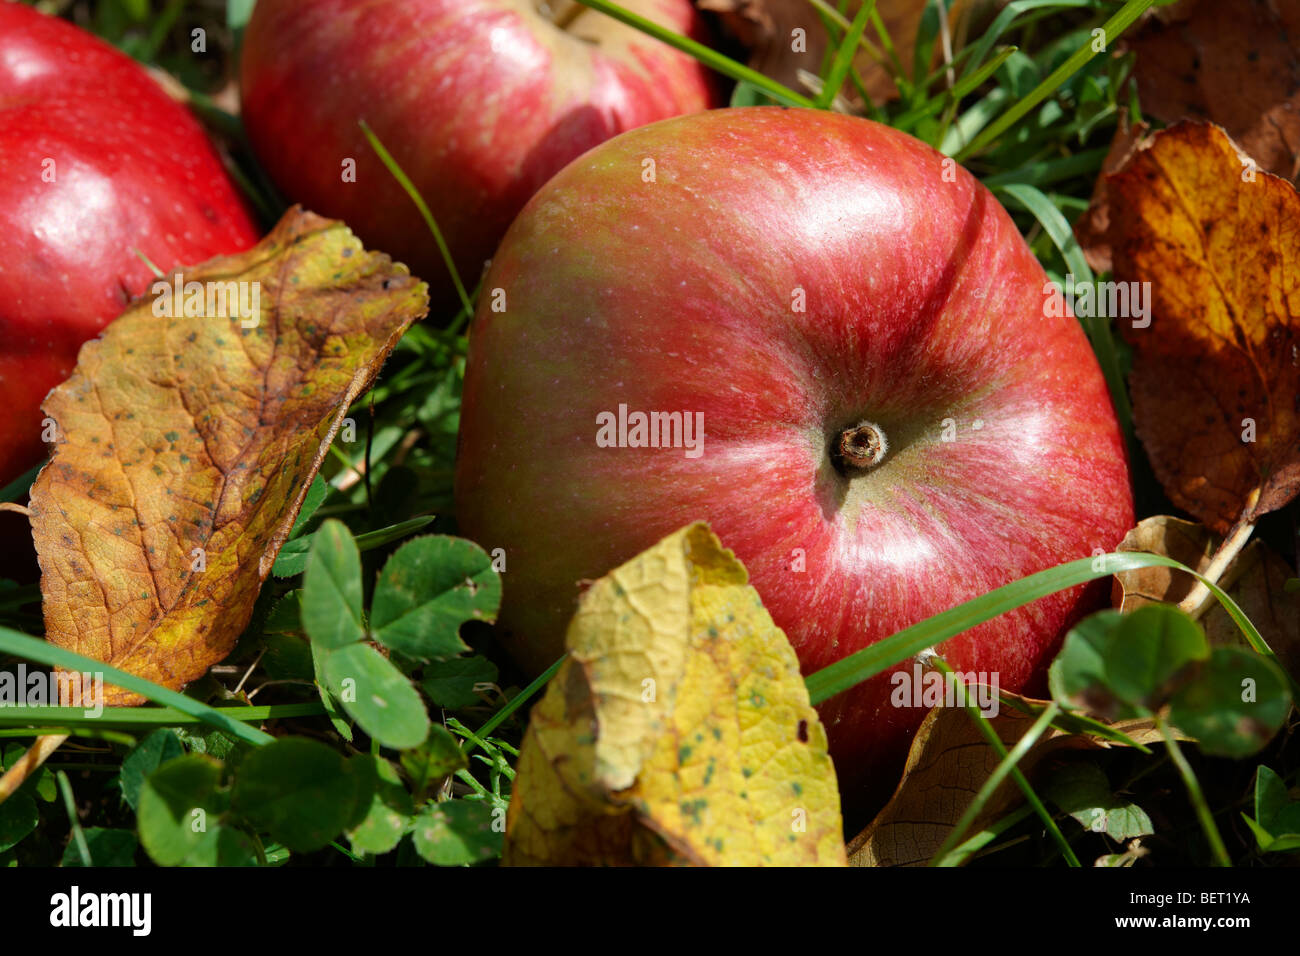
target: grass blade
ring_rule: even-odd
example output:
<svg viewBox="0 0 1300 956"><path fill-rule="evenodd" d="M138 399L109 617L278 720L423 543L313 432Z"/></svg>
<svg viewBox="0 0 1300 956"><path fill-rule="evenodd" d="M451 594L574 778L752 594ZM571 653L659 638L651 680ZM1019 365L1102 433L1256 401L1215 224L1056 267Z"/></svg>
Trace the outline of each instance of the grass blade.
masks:
<svg viewBox="0 0 1300 956"><path fill-rule="evenodd" d="M963 705L989 743L1001 757L999 764L981 787L930 863L934 865L951 855L957 843L1007 776L1012 776L1031 806L1042 820L1070 866L1079 867L1080 862L1048 811L1019 769L1018 764L1043 734L1059 711L1059 706L1054 701L1049 705L1009 752L987 720L963 694Z"/></svg>
<svg viewBox="0 0 1300 956"><path fill-rule="evenodd" d="M102 674L105 681L177 710L258 747L274 740L271 735L227 715L192 698L96 660L8 628L0 627L0 652L66 670Z"/></svg>
<svg viewBox="0 0 1300 956"><path fill-rule="evenodd" d="M982 181L986 187L992 190L1018 184L1040 187L1079 176L1095 179L1100 173L1102 163L1108 151L1108 147L1100 147L1064 157L1032 162L1012 170L987 176Z"/></svg>
<svg viewBox="0 0 1300 956"><path fill-rule="evenodd" d="M995 140L1060 87L1062 83L1096 55L1093 45L1089 43L1084 45L1025 97L1014 104L978 135L975 140L957 154L956 158L961 161L978 152ZM1134 22L1154 4L1155 0L1129 0L1102 28L1107 48Z"/></svg>
<svg viewBox="0 0 1300 956"><path fill-rule="evenodd" d="M1157 566L1169 567L1184 571L1206 584L1238 626L1256 651L1277 663L1276 657L1253 624L1230 597L1219 586L1180 562L1162 555L1124 552L1080 559L1032 574L933 616L846 657L809 676L806 681L812 703L816 705L929 648L934 647L977 625L1050 594L1124 571ZM1297 683L1290 677L1294 689Z"/></svg>
<svg viewBox="0 0 1300 956"><path fill-rule="evenodd" d="M944 103L958 101L978 87L1001 66L1003 62L1019 49L1013 46L1004 49L990 62L982 67L970 76L961 80L950 90L944 90L927 101L909 110L891 123L901 129L907 129L919 120L937 112Z"/></svg>
<svg viewBox="0 0 1300 956"><path fill-rule="evenodd" d="M841 90L851 68L854 56L869 18L874 11L876 0L866 0L859 9L835 54L828 77L816 102L818 108L826 109L830 107Z"/></svg>
<svg viewBox="0 0 1300 956"><path fill-rule="evenodd" d="M1085 8L1098 8L1097 0L1014 0L1005 6L990 26L973 46L975 53L965 71L966 75L978 68L999 38L1007 31L1021 14L1038 9Z"/></svg>
<svg viewBox="0 0 1300 956"><path fill-rule="evenodd" d="M1173 734L1166 723L1158 714L1153 717L1161 733L1171 758L1187 790L1198 820L1210 846L1217 867L1231 867L1232 863L1195 774L1183 754Z"/></svg>
<svg viewBox="0 0 1300 956"><path fill-rule="evenodd" d="M69 779L63 770L59 770L56 774L56 779L69 820L72 837L72 843L75 847L82 866L88 868L94 865L76 808L74 796Z"/></svg>
<svg viewBox="0 0 1300 956"><path fill-rule="evenodd" d="M510 701L499 711L476 731L473 738L485 739L502 723L545 685L556 672L567 657L567 652L557 660ZM467 753L472 748L465 748Z"/></svg>
<svg viewBox="0 0 1300 956"><path fill-rule="evenodd" d="M200 724L204 722L201 717L170 707L105 707L99 717L85 717L83 708L51 706L10 707L0 713L0 727L48 726L63 732L69 729L93 726L144 728L149 727L167 727ZM267 720L314 716L326 713L321 703L304 703L261 706L231 706L212 709L225 718L246 723L259 723Z"/></svg>
<svg viewBox="0 0 1300 956"><path fill-rule="evenodd" d="M1022 806L967 840L950 852L947 856L932 861L932 865L939 867L953 867L962 865L1004 832L1019 823L1033 812L1030 806Z"/></svg>
<svg viewBox="0 0 1300 956"><path fill-rule="evenodd" d="M412 182L363 119L360 126L369 143L386 167L406 192L416 206L432 235L450 275L463 310L472 314L474 309L443 236L428 206Z"/></svg>

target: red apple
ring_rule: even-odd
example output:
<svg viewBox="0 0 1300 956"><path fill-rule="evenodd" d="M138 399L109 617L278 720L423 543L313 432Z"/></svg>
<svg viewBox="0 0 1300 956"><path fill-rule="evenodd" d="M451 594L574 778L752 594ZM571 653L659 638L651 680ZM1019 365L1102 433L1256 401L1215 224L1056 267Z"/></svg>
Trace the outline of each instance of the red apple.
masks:
<svg viewBox="0 0 1300 956"><path fill-rule="evenodd" d="M137 251L163 270L244 249L259 238L253 223L199 123L132 60L80 29L17 3L0 2L0 407L0 486L21 475L43 457L41 401L74 367L80 345L122 312L130 299L146 291L154 276Z"/></svg>
<svg viewBox="0 0 1300 956"><path fill-rule="evenodd" d="M342 0L259 0L245 33L242 66L243 116L249 136L265 168L287 196L322 214L344 219L364 240L401 260L432 284L436 307L456 301L447 270L419 213L364 138L359 122L364 119L406 172L431 208L465 283L472 287L512 219L532 194L570 160L617 133L646 123L716 105L712 80L698 62L603 15L561 0L550 5L568 9L549 18L535 0ZM629 0L623 5L681 33L697 34L701 26L689 0Z"/></svg>
<svg viewBox="0 0 1300 956"><path fill-rule="evenodd" d="M1123 440L1098 366L1076 319L1045 316L1045 275L1005 211L973 177L923 143L873 122L811 110L723 109L625 133L573 162L533 198L509 230L492 263L470 337L456 475L457 512L463 533L505 553L503 628L511 651L533 672L555 660L582 581L598 577L691 520L705 519L748 568L754 585L810 673L903 628L1022 576L1116 545L1134 520ZM890 704L895 685L887 673L832 699L821 708L848 806L888 793L923 708ZM957 670L994 674L1003 690L1020 690L1041 672L1063 631L1103 595L1080 587L1002 616L943 644L942 654ZM693 435L666 434L668 447L607 447L625 419L633 446L633 413L680 413Z"/></svg>

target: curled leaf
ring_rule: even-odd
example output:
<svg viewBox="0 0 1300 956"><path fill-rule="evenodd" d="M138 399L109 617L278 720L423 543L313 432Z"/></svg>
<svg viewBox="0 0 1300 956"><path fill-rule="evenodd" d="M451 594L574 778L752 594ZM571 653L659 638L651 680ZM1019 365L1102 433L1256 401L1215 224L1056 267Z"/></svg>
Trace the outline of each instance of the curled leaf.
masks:
<svg viewBox="0 0 1300 956"><path fill-rule="evenodd" d="M809 702L794 652L763 607L742 566L701 523L680 530L590 586L566 635L569 655L533 711L521 751L507 822L506 864L792 865L845 863L838 795L823 728Z"/></svg>
<svg viewBox="0 0 1300 956"><path fill-rule="evenodd" d="M426 287L380 253L367 253L344 225L292 209L264 241L247 253L218 259L170 277L83 348L71 379L51 392L43 407L58 427L52 461L39 475L30 494L34 537L40 561L47 638L58 644L172 688L182 688L228 654L250 618L255 598L291 528L323 457L351 403L368 388L404 330L427 309ZM138 703L140 697L109 687L107 704Z"/></svg>

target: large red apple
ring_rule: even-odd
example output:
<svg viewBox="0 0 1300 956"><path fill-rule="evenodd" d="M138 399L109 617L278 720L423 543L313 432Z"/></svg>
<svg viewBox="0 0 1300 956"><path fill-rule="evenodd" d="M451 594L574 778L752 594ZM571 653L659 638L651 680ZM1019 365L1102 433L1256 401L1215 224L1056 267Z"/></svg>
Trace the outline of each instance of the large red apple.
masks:
<svg viewBox="0 0 1300 956"><path fill-rule="evenodd" d="M445 267L423 218L365 140L358 122L364 119L407 173L430 207L466 284L472 287L512 219L532 194L556 172L587 149L627 129L716 105L713 85L704 68L689 57L603 15L563 0L547 4L524 0L259 0L245 33L242 66L243 115L248 134L265 168L287 196L318 212L345 220L364 240L404 262L433 285L436 306L448 306L456 299ZM629 0L623 5L681 33L698 34L700 23L689 0Z"/></svg>
<svg viewBox="0 0 1300 956"><path fill-rule="evenodd" d="M136 63L84 31L17 3L0 2L0 408L0 485L22 474L43 457L40 401L74 368L79 347L123 311L130 299L146 291L154 277L141 255L164 270L244 249L257 241L256 229L201 126Z"/></svg>
<svg viewBox="0 0 1300 956"><path fill-rule="evenodd" d="M503 628L514 654L534 672L557 658L580 587L692 520L705 518L738 557L808 673L929 616L1025 575L1117 544L1133 521L1125 448L1101 374L1075 319L1045 316L1045 275L1004 210L976 180L930 147L867 120L811 111L758 108L719 111L667 121L622 135L576 160L535 196L511 227L492 263L470 337L456 475L457 512L463 533L505 553ZM888 792L923 709L890 704L895 685L884 675L828 701L821 709L848 805ZM942 645L942 653L957 670L985 672L1005 689L1020 690L1040 671L1064 629L1095 603L1097 590L1075 588L1000 617ZM638 412L680 414L679 447L634 447Z"/></svg>

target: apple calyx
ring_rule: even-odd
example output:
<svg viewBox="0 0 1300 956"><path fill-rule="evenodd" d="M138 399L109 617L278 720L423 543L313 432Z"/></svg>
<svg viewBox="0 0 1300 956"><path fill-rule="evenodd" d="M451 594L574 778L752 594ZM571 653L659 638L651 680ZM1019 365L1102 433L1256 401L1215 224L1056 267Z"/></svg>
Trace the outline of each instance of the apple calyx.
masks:
<svg viewBox="0 0 1300 956"><path fill-rule="evenodd" d="M888 442L884 431L877 424L864 420L842 431L836 443L834 454L835 461L842 473L864 472L874 467L882 461L888 452Z"/></svg>

